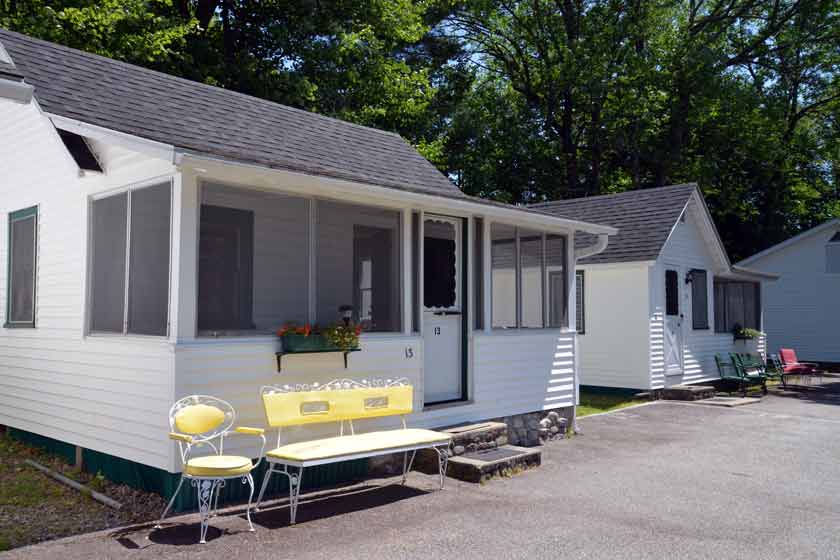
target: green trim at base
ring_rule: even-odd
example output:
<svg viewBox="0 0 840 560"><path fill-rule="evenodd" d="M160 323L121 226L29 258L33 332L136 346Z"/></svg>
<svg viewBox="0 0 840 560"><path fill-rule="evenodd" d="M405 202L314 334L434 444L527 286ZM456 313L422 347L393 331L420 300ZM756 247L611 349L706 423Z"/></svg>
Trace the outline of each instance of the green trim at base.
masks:
<svg viewBox="0 0 840 560"><path fill-rule="evenodd" d="M169 501L177 487L181 473L170 473L164 470L96 451L83 449L84 471L93 474L99 473L112 482L159 494ZM362 479L368 474L368 460L361 459L330 465L323 465L306 469L303 479L303 490L311 490ZM71 465L75 460L75 445L11 427L9 433L11 437L59 456ZM227 480L220 496L220 504L227 503L246 502L250 489L238 479ZM172 509L176 512L194 510L197 506L197 499L194 487L186 480ZM288 495L288 478L282 475L274 474L266 492L267 497ZM255 499L268 465L263 461L253 473L256 488Z"/></svg>

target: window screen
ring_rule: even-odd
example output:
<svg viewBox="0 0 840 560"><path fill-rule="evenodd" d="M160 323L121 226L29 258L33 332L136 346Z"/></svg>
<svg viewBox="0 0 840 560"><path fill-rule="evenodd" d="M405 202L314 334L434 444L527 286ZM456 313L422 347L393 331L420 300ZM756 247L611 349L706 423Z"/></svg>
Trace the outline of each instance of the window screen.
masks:
<svg viewBox="0 0 840 560"><path fill-rule="evenodd" d="M9 242L8 275L7 326L23 326L34 327L35 319L35 283L37 231L37 208L34 207L9 214Z"/></svg>
<svg viewBox="0 0 840 560"><path fill-rule="evenodd" d="M113 196L96 200L92 204L92 247L91 308L91 331L123 333L126 278L126 232L128 204L128 192Z"/></svg>
<svg viewBox="0 0 840 560"><path fill-rule="evenodd" d="M543 328L543 292L542 279L543 257L543 238L542 233L520 229L519 234L520 260L521 312L521 326L525 328Z"/></svg>
<svg viewBox="0 0 840 560"><path fill-rule="evenodd" d="M566 265L566 238L558 235L546 235L545 254L546 272L548 280L547 293L549 314L549 327L564 327L568 325L567 310L568 301L567 296Z"/></svg>
<svg viewBox="0 0 840 560"><path fill-rule="evenodd" d="M128 332L136 334L157 335L167 335L169 291L169 263L171 190L169 184L162 184L134 191L131 196L130 258Z"/></svg>
<svg viewBox="0 0 840 560"><path fill-rule="evenodd" d="M715 331L722 333L732 333L736 327L761 329L761 321L760 284L752 282L722 281L715 281L714 289L715 299Z"/></svg>
<svg viewBox="0 0 840 560"><path fill-rule="evenodd" d="M678 274L675 270L667 270L665 275L666 301L666 315L674 316L679 315L679 297Z"/></svg>
<svg viewBox="0 0 840 560"><path fill-rule="evenodd" d="M585 322L585 273L582 269L576 272L576 329L579 334L585 334L586 329Z"/></svg>
<svg viewBox="0 0 840 560"><path fill-rule="evenodd" d="M692 323L693 329L700 330L709 328L708 317L708 295L707 272L704 270L695 269L692 273Z"/></svg>
<svg viewBox="0 0 840 560"><path fill-rule="evenodd" d="M91 205L91 233L90 324L90 331L152 335L166 335L168 322L171 202L171 184L165 183L136 189L93 201Z"/></svg>
<svg viewBox="0 0 840 560"><path fill-rule="evenodd" d="M517 324L517 282L516 267L517 260L516 243L516 231L514 227L501 224L492 223L490 228L491 242L491 252L492 314L492 327L497 328L515 328Z"/></svg>
<svg viewBox="0 0 840 560"><path fill-rule="evenodd" d="M473 256L473 262L474 270L473 277L474 287L473 291L474 327L477 331L484 328L484 315L483 290L484 268L483 251L484 253L484 224L482 218L475 218L474 223Z"/></svg>

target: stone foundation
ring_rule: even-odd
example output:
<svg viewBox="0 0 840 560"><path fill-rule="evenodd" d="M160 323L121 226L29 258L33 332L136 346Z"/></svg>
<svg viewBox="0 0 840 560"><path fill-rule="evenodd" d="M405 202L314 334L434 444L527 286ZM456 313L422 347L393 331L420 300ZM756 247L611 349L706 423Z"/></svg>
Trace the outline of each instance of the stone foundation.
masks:
<svg viewBox="0 0 840 560"><path fill-rule="evenodd" d="M570 420L560 410L528 413L500 418L496 420L505 423L508 427L508 442L514 446L531 447L541 445L550 440L565 438ZM569 415L572 409L569 408Z"/></svg>

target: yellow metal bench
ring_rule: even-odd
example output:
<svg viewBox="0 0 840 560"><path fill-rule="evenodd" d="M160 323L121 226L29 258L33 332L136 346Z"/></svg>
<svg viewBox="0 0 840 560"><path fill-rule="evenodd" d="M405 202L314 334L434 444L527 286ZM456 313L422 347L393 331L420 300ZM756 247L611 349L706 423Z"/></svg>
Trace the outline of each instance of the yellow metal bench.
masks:
<svg viewBox="0 0 840 560"><path fill-rule="evenodd" d="M403 484L419 449L434 449L438 454L440 485L443 489L451 435L424 429L408 429L404 417L413 411L413 389L406 379L362 381L343 379L321 385L303 386L263 387L261 391L268 427L278 429L277 447L265 454L269 467L264 477L256 505L258 510L272 474L276 472L288 476L290 492L290 523L295 524L298 500L304 469L308 467L388 454L403 453ZM282 430L287 427L329 422L338 424L338 436L282 445ZM356 433L354 421L392 416L401 416L402 428L361 433Z"/></svg>

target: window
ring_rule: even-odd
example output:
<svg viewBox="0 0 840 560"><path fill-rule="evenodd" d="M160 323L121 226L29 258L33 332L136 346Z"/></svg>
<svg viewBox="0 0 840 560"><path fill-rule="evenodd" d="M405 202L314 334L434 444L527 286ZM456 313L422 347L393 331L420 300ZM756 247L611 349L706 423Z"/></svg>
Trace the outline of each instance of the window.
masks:
<svg viewBox="0 0 840 560"><path fill-rule="evenodd" d="M492 327L497 328L522 328L563 327L568 325L566 263L566 237L532 231L494 223L491 227L491 249Z"/></svg>
<svg viewBox="0 0 840 560"><path fill-rule="evenodd" d="M5 327L35 327L35 294L36 272L37 234L37 224L38 210L36 206L10 213L8 217L8 255L6 320Z"/></svg>
<svg viewBox="0 0 840 560"><path fill-rule="evenodd" d="M576 283L576 329L579 334L585 334L585 272L582 270L578 270L575 275Z"/></svg>
<svg viewBox="0 0 840 560"><path fill-rule="evenodd" d="M64 130L58 129L57 131L66 148L76 163L79 169L89 171L104 172L99 161L83 136Z"/></svg>
<svg viewBox="0 0 840 560"><path fill-rule="evenodd" d="M706 270L694 269L691 271L692 315L692 327L696 330L704 330L709 328L708 315L708 289L707 274Z"/></svg>
<svg viewBox="0 0 840 560"><path fill-rule="evenodd" d="M353 307L353 320L359 323L365 331L392 332L401 330L400 247L400 213L395 211L330 202L319 201L317 205L316 244L317 287L315 304L317 324L325 325L339 321L341 317L340 307Z"/></svg>
<svg viewBox="0 0 840 560"><path fill-rule="evenodd" d="M540 328L544 326L543 317L544 311L542 281L543 259L543 238L542 233L520 229L519 236L521 311L521 328Z"/></svg>
<svg viewBox="0 0 840 560"><path fill-rule="evenodd" d="M674 270L666 270L665 278L666 286L666 315L672 316L676 316L680 314L679 309L679 296L678 273Z"/></svg>
<svg viewBox="0 0 840 560"><path fill-rule="evenodd" d="M91 262L90 297L90 331L165 336L168 330L171 196L170 182L147 187L139 188L94 200L91 205Z"/></svg>
<svg viewBox="0 0 840 560"><path fill-rule="evenodd" d="M840 274L840 231L837 231L830 239L826 246L826 272L830 274Z"/></svg>
<svg viewBox="0 0 840 560"><path fill-rule="evenodd" d="M714 286L715 306L715 331L719 333L732 333L737 326L760 330L760 284L751 282L743 282L715 280Z"/></svg>
<svg viewBox="0 0 840 560"><path fill-rule="evenodd" d="M491 223L490 231L491 243L492 312L492 328L517 328L517 280L516 269L517 257L516 228L509 226L495 223Z"/></svg>
<svg viewBox="0 0 840 560"><path fill-rule="evenodd" d="M477 330L484 329L484 305L483 301L484 259L483 255L484 251L484 221L480 218L474 218L474 229L473 266L474 264L473 279L474 286L473 293L473 305L475 322L473 327Z"/></svg>
<svg viewBox="0 0 840 560"><path fill-rule="evenodd" d="M568 325L567 309L568 299L566 268L566 238L558 235L546 235L545 254L547 282L548 309L549 327L564 327Z"/></svg>

